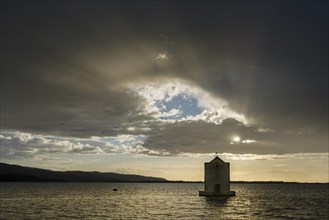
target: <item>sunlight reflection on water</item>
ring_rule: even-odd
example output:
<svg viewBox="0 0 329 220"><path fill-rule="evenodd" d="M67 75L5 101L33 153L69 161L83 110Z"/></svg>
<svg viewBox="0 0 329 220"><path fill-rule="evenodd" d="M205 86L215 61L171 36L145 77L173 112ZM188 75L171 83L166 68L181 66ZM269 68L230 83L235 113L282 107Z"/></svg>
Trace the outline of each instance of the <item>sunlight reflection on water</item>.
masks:
<svg viewBox="0 0 329 220"><path fill-rule="evenodd" d="M322 219L328 219L328 184L232 184L232 190L236 190L237 196L229 198L214 198L198 197L198 191L203 189L203 184L191 183L187 184L183 183L0 183L0 219L68 219L72 218L89 219L215 219ZM112 191L115 187L119 191Z"/></svg>

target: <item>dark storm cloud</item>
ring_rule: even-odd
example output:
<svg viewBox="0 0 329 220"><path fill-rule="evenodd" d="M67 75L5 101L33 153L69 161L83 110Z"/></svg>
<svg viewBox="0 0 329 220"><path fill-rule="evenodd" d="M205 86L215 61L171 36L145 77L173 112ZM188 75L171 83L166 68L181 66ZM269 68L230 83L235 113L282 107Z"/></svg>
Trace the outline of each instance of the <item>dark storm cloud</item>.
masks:
<svg viewBox="0 0 329 220"><path fill-rule="evenodd" d="M38 2L2 2L1 15L1 129L74 137L105 136L130 133L150 135L144 146L151 149L165 149L170 153L189 152L213 152L214 147L225 143L229 152L261 153L314 152L327 151L328 111L328 17L326 1L304 2L194 2L148 2L106 2L102 1L90 2ZM151 115L142 115L140 107L144 100L134 97L125 85L129 83L136 84L164 80L184 79L190 81L212 94L227 100L231 108L244 115L255 125L273 129L274 133L261 134L254 131L256 127L213 125L202 122L185 122L170 124L155 122L149 126L151 130L128 131L127 126L143 127L145 120L151 119ZM226 145L226 139L235 128L252 139L259 140L266 136L266 140L276 142L276 146L262 145L257 142L246 146ZM160 54L167 54L168 60L155 59ZM201 139L206 141L206 147L202 147ZM302 132L310 134L301 137Z"/></svg>
<svg viewBox="0 0 329 220"><path fill-rule="evenodd" d="M247 127L233 119L225 119L221 125L210 124L205 122L180 122L173 124L165 124L153 129L143 146L149 149L158 150L165 150L172 154L178 154L183 152L188 153L212 153L216 152L223 153L229 152L239 154L284 154L297 152L301 153L318 152L323 152L326 148L326 139L323 135L315 134L276 133L268 132L260 132L256 127ZM238 143L233 140L237 136L241 139ZM251 143L246 143L248 139Z"/></svg>

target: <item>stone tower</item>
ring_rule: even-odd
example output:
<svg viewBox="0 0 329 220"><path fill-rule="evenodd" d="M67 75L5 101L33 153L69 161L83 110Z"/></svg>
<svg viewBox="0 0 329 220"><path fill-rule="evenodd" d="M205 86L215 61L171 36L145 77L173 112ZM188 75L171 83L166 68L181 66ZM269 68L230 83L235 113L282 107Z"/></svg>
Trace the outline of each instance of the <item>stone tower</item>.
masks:
<svg viewBox="0 0 329 220"><path fill-rule="evenodd" d="M213 160L207 163L208 162L205 163L204 180L205 187L205 191L199 191L199 195L202 196L235 196L235 192L234 191L230 191L230 164L225 162L217 156L213 159Z"/></svg>

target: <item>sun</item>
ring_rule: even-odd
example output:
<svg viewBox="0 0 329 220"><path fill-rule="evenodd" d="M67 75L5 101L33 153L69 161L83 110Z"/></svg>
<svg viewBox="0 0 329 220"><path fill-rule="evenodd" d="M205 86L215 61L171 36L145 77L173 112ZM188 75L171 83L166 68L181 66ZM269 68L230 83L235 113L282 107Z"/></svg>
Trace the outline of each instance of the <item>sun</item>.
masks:
<svg viewBox="0 0 329 220"><path fill-rule="evenodd" d="M240 137L238 136L234 136L233 139L234 142L240 142Z"/></svg>

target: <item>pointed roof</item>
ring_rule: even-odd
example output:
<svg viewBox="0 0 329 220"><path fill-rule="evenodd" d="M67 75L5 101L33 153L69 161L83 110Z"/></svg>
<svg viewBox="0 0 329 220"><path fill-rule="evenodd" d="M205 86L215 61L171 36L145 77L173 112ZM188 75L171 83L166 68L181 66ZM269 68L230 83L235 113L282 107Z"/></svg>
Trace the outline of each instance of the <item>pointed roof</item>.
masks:
<svg viewBox="0 0 329 220"><path fill-rule="evenodd" d="M225 163L225 161L224 161L216 155L216 157L214 159L209 162L209 163L218 162Z"/></svg>

